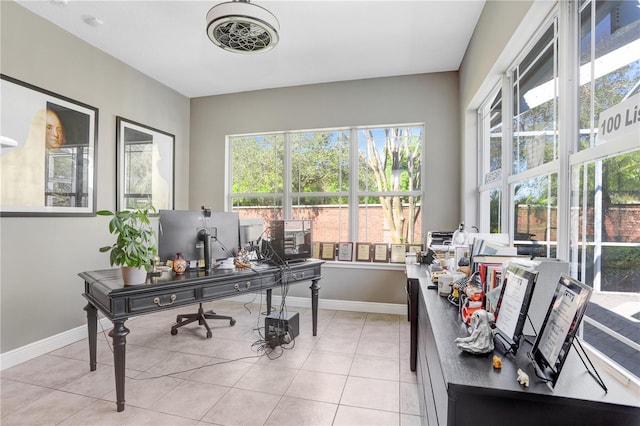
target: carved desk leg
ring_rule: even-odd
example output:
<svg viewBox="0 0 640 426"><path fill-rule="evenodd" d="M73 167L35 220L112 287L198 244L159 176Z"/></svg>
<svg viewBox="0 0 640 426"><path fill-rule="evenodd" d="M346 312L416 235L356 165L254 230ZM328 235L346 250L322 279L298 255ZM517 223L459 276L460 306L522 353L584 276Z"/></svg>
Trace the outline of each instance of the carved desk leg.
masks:
<svg viewBox="0 0 640 426"><path fill-rule="evenodd" d="M122 320L113 321L114 327L109 333L109 336L113 338L114 361L115 380L116 388L116 393L117 411L119 412L124 411L125 405L125 368L126 346L126 337L129 333L129 329L124 326L126 319Z"/></svg>
<svg viewBox="0 0 640 426"><path fill-rule="evenodd" d="M318 284L319 279L314 279L310 287L311 291L312 303L312 326L313 336L317 336L317 330L318 308L318 295L320 287Z"/></svg>
<svg viewBox="0 0 640 426"><path fill-rule="evenodd" d="M90 302L84 308L87 314L88 337L90 360L90 371L95 371L97 367L96 355L97 349L97 309Z"/></svg>

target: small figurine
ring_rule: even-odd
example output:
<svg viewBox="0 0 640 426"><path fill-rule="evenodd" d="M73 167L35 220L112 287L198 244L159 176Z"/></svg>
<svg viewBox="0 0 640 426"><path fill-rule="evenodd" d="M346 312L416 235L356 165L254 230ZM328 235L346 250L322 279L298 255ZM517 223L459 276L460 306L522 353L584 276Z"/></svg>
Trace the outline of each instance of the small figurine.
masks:
<svg viewBox="0 0 640 426"><path fill-rule="evenodd" d="M524 387L529 387L529 377L523 370L519 369L517 371L517 380L519 384L526 386Z"/></svg>
<svg viewBox="0 0 640 426"><path fill-rule="evenodd" d="M497 369L501 369L502 367L502 359L498 356L494 354L493 357L493 368Z"/></svg>
<svg viewBox="0 0 640 426"><path fill-rule="evenodd" d="M490 324L495 321L494 314L481 309L475 311L471 317L471 325L472 331L470 336L466 337L459 337L454 340L458 348L464 351L476 354L484 354L493 351L494 347L493 335Z"/></svg>

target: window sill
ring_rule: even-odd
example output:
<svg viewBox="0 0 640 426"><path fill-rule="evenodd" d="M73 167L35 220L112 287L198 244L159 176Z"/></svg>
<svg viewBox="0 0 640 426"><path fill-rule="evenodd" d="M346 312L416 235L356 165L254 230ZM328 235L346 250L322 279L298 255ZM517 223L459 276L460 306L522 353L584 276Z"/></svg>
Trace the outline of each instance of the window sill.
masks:
<svg viewBox="0 0 640 426"><path fill-rule="evenodd" d="M385 263L363 262L330 261L325 261L326 263L322 266L332 269L355 269L378 270L390 270L405 271L405 264L401 263Z"/></svg>

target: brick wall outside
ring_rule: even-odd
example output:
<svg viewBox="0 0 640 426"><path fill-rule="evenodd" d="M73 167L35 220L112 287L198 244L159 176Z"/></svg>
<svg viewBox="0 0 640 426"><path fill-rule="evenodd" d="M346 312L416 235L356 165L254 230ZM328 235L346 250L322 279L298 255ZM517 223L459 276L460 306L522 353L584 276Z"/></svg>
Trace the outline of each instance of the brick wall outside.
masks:
<svg viewBox="0 0 640 426"><path fill-rule="evenodd" d="M328 205L324 206L294 209L293 219L311 219L313 223L313 240L319 242L348 242L348 208L344 206L334 206ZM390 231L385 221L382 207L369 205L360 209L360 225L359 241L375 243L384 242L391 242ZM273 209L269 208L242 207L234 209L239 212L241 218L262 218L267 223L273 219ZM418 215L413 239L407 243L421 242L421 221ZM406 205L404 209L405 225L405 234L410 216L409 209Z"/></svg>
<svg viewBox="0 0 640 426"><path fill-rule="evenodd" d="M313 224L314 241L336 242L348 241L348 209L343 206L319 206L321 207L300 208L294 209L294 219L311 219ZM611 207L604 212L603 218L605 242L640 242L640 205L619 205ZM551 215L550 225L551 231L550 240L555 241L557 237L557 209L553 208L548 213L546 207L520 205L518 209L516 232L523 234L535 234L534 240L542 241L546 239L547 214ZM361 226L359 241L378 242L390 242L390 231L385 221L381 206L368 206L360 209L360 223L367 226ZM251 208L238 208L241 218L250 218L261 217L268 223L273 217L273 210L269 208ZM418 216L412 242L421 242L421 222ZM587 234L593 236L593 210L589 209L588 213ZM405 231L409 216L409 209L405 206L404 211L405 219ZM529 239L521 235L521 239Z"/></svg>
<svg viewBox="0 0 640 426"><path fill-rule="evenodd" d="M640 205L613 205L603 211L603 242L640 242ZM518 205L516 233L521 233L520 239L528 239L522 234L535 234L534 240L545 241L547 215L551 214L550 227L550 241L556 241L557 235L557 209L553 208L548 212L545 206L536 206ZM593 237L594 226L593 209L588 209L587 234Z"/></svg>

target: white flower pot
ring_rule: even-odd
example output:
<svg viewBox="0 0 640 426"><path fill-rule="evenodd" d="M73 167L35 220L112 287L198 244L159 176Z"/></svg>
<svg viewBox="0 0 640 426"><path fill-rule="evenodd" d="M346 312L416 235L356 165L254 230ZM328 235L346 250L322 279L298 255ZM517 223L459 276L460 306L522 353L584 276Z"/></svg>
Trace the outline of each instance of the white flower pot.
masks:
<svg viewBox="0 0 640 426"><path fill-rule="evenodd" d="M130 285L134 285L143 284L146 282L147 272L144 267L138 268L122 266L121 268L123 280L125 286Z"/></svg>

